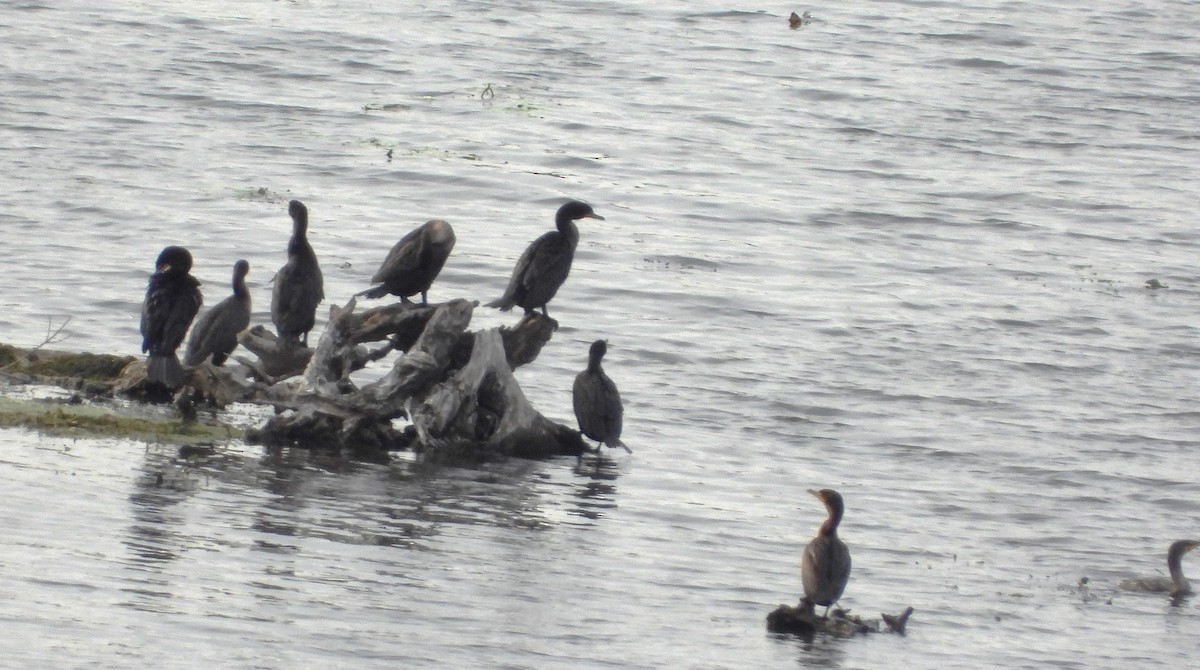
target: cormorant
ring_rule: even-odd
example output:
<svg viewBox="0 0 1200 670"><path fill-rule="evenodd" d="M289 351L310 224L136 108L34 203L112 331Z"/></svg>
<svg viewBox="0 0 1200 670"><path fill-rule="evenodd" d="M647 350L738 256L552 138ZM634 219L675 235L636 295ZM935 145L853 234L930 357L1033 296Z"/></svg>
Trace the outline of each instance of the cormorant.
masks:
<svg viewBox="0 0 1200 670"><path fill-rule="evenodd" d="M1122 589L1133 591L1156 592L1168 593L1173 597L1188 595L1192 593L1191 587L1182 570L1181 561L1184 554L1196 547L1200 546L1200 541L1192 540L1179 540L1170 545L1167 556L1167 561L1170 578L1160 577L1149 577L1129 579L1123 581L1120 585Z"/></svg>
<svg viewBox="0 0 1200 670"><path fill-rule="evenodd" d="M442 269L456 242L455 234L448 221L433 219L405 235L392 248L370 282L380 285L357 294L372 299L380 298L389 293L400 297L402 301L407 303L410 296L421 293L421 304L427 304L427 291Z"/></svg>
<svg viewBox="0 0 1200 670"><path fill-rule="evenodd" d="M570 201L560 207L556 215L556 230L544 234L530 244L517 262L504 295L486 305L508 311L515 305L524 308L527 313L540 307L544 316L548 316L546 305L553 297L568 276L579 237L578 227L573 222L584 217L605 220L602 216L595 214L591 206L579 201Z"/></svg>
<svg viewBox="0 0 1200 670"><path fill-rule="evenodd" d="M251 314L251 298L245 282L249 269L249 263L244 260L238 260L234 265L232 281L233 293L209 310L198 320L189 337L185 359L185 363L190 366L195 366L212 356L213 365L221 366L225 362L230 354L238 345L237 335L249 326Z"/></svg>
<svg viewBox="0 0 1200 670"><path fill-rule="evenodd" d="M193 261L190 251L180 246L168 246L162 250L156 261L156 272L150 277L142 307L140 330L143 337L142 351L147 353L147 379L173 390L183 384L184 372L176 352L202 303L199 281L189 274Z"/></svg>
<svg viewBox="0 0 1200 670"><path fill-rule="evenodd" d="M847 546L837 537L837 530L844 512L844 503L840 494L832 489L807 490L825 505L829 515L818 530L817 535L807 546L803 553L801 575L806 599L817 605L825 606L827 616L829 607L838 601L848 581L851 569L851 558Z"/></svg>
<svg viewBox="0 0 1200 670"><path fill-rule="evenodd" d="M307 335L314 325L317 306L324 299L323 278L315 253L307 240L308 214L306 206L296 199L289 202L289 214L293 221L293 232L287 248L288 260L275 276L271 310L272 319L280 339L290 344L301 344L307 347Z"/></svg>
<svg viewBox="0 0 1200 670"><path fill-rule="evenodd" d="M622 429L623 409L618 389L602 368L601 362L607 350L607 341L597 340L590 345L588 367L576 376L573 387L573 402L574 410L581 432L587 437L598 441L597 452L603 444L611 448L622 447L628 452L633 453L620 439Z"/></svg>

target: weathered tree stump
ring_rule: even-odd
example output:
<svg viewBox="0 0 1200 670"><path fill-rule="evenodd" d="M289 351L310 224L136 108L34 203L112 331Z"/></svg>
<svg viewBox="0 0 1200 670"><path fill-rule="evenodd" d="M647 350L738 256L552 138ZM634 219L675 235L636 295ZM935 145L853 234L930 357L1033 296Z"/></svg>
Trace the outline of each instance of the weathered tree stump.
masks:
<svg viewBox="0 0 1200 670"><path fill-rule="evenodd" d="M898 615L881 614L881 620L865 620L840 609L835 609L827 616L816 616L812 602L803 597L797 606L781 605L767 616L767 629L774 633L788 633L807 636L823 633L843 638L847 638L874 632L887 631L905 635L907 620L914 611L912 607L907 607L905 611Z"/></svg>
<svg viewBox="0 0 1200 670"><path fill-rule="evenodd" d="M239 365L217 367L206 362L192 368L175 401L185 413L198 400L220 407L236 401L273 406L277 412L262 427L248 432L247 440L253 443L345 450L361 457L374 458L391 450L410 449L438 459L476 461L508 456L539 458L555 455L578 455L587 449L577 430L550 421L530 405L513 375L515 368L533 362L558 327L555 321L537 313L526 314L517 325L474 332L468 330L476 303L461 299L431 306L399 302L358 312L353 298L345 307L331 306L325 329L314 348L286 345L260 325L239 334L239 341L253 356L234 356ZM364 383L354 375L396 352L401 352L384 374ZM402 430L393 427L392 420L407 417L410 424Z"/></svg>
<svg viewBox="0 0 1200 670"><path fill-rule="evenodd" d="M236 355L235 359L250 368L258 379L270 384L295 375L302 374L312 356L312 350L306 347L288 346L279 340L275 334L269 331L262 325L257 325L239 334L238 341L243 347L256 355L257 361Z"/></svg>

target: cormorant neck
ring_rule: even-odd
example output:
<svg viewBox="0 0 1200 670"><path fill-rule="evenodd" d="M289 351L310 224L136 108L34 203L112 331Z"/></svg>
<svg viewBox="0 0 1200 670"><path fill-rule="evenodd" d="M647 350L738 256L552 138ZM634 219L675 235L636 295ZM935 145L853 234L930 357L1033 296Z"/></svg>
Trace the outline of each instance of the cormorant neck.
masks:
<svg viewBox="0 0 1200 670"><path fill-rule="evenodd" d="M306 240L306 234L308 225L307 214L305 210L292 212L293 226L292 242L299 240L303 241Z"/></svg>
<svg viewBox="0 0 1200 670"><path fill-rule="evenodd" d="M238 298L243 299L249 296L249 292L245 280L245 275L235 273L232 284L233 294Z"/></svg>
<svg viewBox="0 0 1200 670"><path fill-rule="evenodd" d="M301 223L298 219L292 235L289 241L288 250L288 255L299 255L301 254L311 256L316 255L306 238L307 222Z"/></svg>
<svg viewBox="0 0 1200 670"><path fill-rule="evenodd" d="M601 366L603 356L590 356L587 368L588 372L593 373L602 373L602 364Z"/></svg>
<svg viewBox="0 0 1200 670"><path fill-rule="evenodd" d="M556 226L559 232L568 237L574 239L578 239L579 234L577 226L569 216L560 213L556 217Z"/></svg>
<svg viewBox="0 0 1200 670"><path fill-rule="evenodd" d="M1171 579L1175 586L1174 592L1190 592L1190 586L1186 578L1183 573L1181 562L1184 552L1182 551L1175 551L1173 546L1168 558L1168 567Z"/></svg>
<svg viewBox="0 0 1200 670"><path fill-rule="evenodd" d="M818 530L818 535L836 537L838 527L843 515L843 510L840 506L833 504L827 504L828 517Z"/></svg>

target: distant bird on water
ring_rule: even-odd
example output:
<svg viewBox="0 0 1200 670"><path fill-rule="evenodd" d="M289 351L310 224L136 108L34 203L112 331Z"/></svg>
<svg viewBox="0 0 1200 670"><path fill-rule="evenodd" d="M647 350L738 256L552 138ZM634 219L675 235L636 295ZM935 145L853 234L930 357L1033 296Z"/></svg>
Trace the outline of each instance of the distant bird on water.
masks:
<svg viewBox="0 0 1200 670"><path fill-rule="evenodd" d="M1192 540L1179 540L1170 545L1167 556L1168 570L1171 577L1145 577L1124 580L1120 585L1122 589L1133 591L1168 593L1173 597L1190 595L1192 591L1190 584L1184 575L1181 564L1183 555L1200 545L1200 541Z"/></svg>
<svg viewBox="0 0 1200 670"><path fill-rule="evenodd" d="M305 205L296 199L289 202L289 214L293 221L293 232L287 248L288 260L275 276L271 308L271 315L280 339L290 344L301 344L307 347L307 334L314 326L317 306L324 299L322 274L315 253L307 239L308 211Z"/></svg>
<svg viewBox="0 0 1200 670"><path fill-rule="evenodd" d="M182 385L185 375L176 352L202 303L199 281L189 274L193 261L190 251L180 246L168 246L162 250L156 261L154 274L150 277L142 307L140 330L143 337L142 351L147 353L147 379L173 390Z"/></svg>
<svg viewBox="0 0 1200 670"><path fill-rule="evenodd" d="M603 444L611 448L620 447L632 454L631 449L620 440L622 429L623 409L618 389L602 368L601 362L607 350L607 341L597 340L590 345L588 367L576 376L573 387L573 406L580 430L586 437L598 441L597 453Z"/></svg>
<svg viewBox="0 0 1200 670"><path fill-rule="evenodd" d="M249 271L249 263L244 260L238 260L234 265L232 281L232 294L207 311L196 323L189 338L184 362L189 366L197 365L212 356L213 365L221 366L238 344L237 336L249 326L251 314L251 296L244 281Z"/></svg>
<svg viewBox="0 0 1200 670"><path fill-rule="evenodd" d="M817 605L826 606L826 616L830 607L839 600L847 584L851 569L851 558L848 548L836 534L844 512L844 503L840 494L832 489L807 490L825 505L828 516L818 530L817 535L807 546L802 554L801 576L806 599Z"/></svg>
<svg viewBox="0 0 1200 670"><path fill-rule="evenodd" d="M380 285L357 294L372 299L377 299L389 294L399 296L403 302L409 302L408 297L421 293L421 304L427 304L427 293L432 283L441 271L456 242L455 233L448 222L434 218L405 235L392 248L378 270L372 278L371 283Z"/></svg>
<svg viewBox="0 0 1200 670"><path fill-rule="evenodd" d="M602 216L595 214L591 206L579 201L570 201L560 207L556 215L556 230L545 233L529 245L516 264L504 296L485 305L507 311L514 306L520 306L528 313L540 307L544 316L548 316L546 305L554 296L568 276L579 237L579 230L573 221L584 218L604 220Z"/></svg>

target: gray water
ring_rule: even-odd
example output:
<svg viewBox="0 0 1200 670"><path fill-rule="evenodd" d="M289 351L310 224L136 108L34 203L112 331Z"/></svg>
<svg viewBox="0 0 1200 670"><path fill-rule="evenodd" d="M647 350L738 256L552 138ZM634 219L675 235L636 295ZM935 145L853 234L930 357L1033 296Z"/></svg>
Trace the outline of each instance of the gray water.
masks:
<svg viewBox="0 0 1200 670"><path fill-rule="evenodd" d="M1200 16L1193 2L856 2L806 7L694 2L79 2L7 2L0 11L0 287L0 340L32 347L65 322L58 348L137 354L138 307L157 251L172 242L191 248L209 306L226 295L232 262L249 259L257 322L268 322L269 278L285 259L289 198L307 203L331 305L362 289L395 239L432 216L451 221L459 242L430 299L498 297L523 246L549 228L564 198L587 199L608 221L584 221L574 272L549 308L562 326L537 363L517 375L537 408L569 424L571 380L596 337L611 341L606 366L625 396L628 456L616 452L598 472L568 459L466 470L431 469L404 458L384 467L236 445L189 463L167 445L54 438L15 430L0 432L0 608L2 664L16 667L373 667L586 668L1181 667L1200 651L1197 602L1119 592L1122 577L1161 572L1170 540L1200 536L1195 154L1200 142ZM855 572L841 604L864 617L916 607L909 635L809 641L766 633L764 615L799 598L798 555L824 514L804 488L842 491ZM512 323L516 316L478 308L474 328ZM789 31L787 13L807 9L814 22Z"/></svg>

